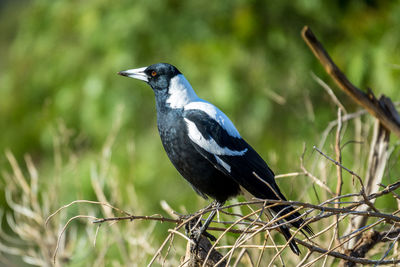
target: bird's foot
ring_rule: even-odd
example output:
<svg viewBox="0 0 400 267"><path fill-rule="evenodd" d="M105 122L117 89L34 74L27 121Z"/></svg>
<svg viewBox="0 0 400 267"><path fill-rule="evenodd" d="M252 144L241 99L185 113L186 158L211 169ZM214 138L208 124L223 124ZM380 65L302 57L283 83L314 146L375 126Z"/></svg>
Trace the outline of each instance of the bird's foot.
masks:
<svg viewBox="0 0 400 267"><path fill-rule="evenodd" d="M199 228L195 228L197 229L192 229L190 233L189 234L189 238L192 240L197 244L199 241L202 233L201 232Z"/></svg>
<svg viewBox="0 0 400 267"><path fill-rule="evenodd" d="M186 235L197 244L199 241L202 235L212 241L216 241L217 240L214 236L207 232L203 225L201 223L197 218L194 218L185 225Z"/></svg>
<svg viewBox="0 0 400 267"><path fill-rule="evenodd" d="M195 228L194 230L193 228L189 235L189 238L195 242L198 243L202 235L212 241L216 241L217 240L216 237L206 231L201 228Z"/></svg>
<svg viewBox="0 0 400 267"><path fill-rule="evenodd" d="M197 254L205 250L208 246L212 246L211 245L210 241L216 241L216 238L212 235L210 234L206 231L202 230L202 228L194 228L188 235L190 239L193 242L190 248L191 253Z"/></svg>

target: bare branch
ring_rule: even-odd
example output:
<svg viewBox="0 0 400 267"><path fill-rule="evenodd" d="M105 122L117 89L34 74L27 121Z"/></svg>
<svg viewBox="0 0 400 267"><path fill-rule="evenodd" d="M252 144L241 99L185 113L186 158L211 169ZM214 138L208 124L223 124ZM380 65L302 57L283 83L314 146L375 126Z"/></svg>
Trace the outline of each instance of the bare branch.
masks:
<svg viewBox="0 0 400 267"><path fill-rule="evenodd" d="M378 101L371 90L365 93L353 85L333 61L329 55L308 26L305 26L302 31L302 36L304 40L325 69L325 70L342 90L348 94L355 102L365 108L368 112L379 120L384 126L395 134L400 138L400 117L396 110L394 105L390 99L385 96L383 101Z"/></svg>

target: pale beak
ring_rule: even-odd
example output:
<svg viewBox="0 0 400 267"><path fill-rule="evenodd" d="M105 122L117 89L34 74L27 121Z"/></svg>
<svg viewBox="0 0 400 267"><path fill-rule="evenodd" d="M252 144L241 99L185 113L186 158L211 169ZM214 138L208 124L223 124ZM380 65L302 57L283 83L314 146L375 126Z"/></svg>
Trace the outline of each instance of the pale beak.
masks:
<svg viewBox="0 0 400 267"><path fill-rule="evenodd" d="M141 80L147 82L148 82L148 78L144 71L145 71L147 67L143 67L143 68L132 69L118 72L119 75L125 76L136 79Z"/></svg>

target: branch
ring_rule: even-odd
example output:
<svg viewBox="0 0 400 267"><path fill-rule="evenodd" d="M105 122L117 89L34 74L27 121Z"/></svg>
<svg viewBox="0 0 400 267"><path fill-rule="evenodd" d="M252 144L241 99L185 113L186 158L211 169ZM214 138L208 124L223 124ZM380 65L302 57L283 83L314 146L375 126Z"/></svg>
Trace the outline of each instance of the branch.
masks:
<svg viewBox="0 0 400 267"><path fill-rule="evenodd" d="M308 26L305 26L302 31L302 36L306 43L323 66L325 70L342 90L346 93L358 104L367 110L372 115L378 119L384 126L400 138L400 116L396 110L394 105L389 97L382 96L380 100L377 100L370 88L367 93L365 93L352 84L333 61L329 55Z"/></svg>
<svg viewBox="0 0 400 267"><path fill-rule="evenodd" d="M358 179L361 186L361 194L364 199L365 203L366 204L373 210L377 213L379 213L379 209L378 211L375 206L370 202L365 192L365 189L363 181L360 176L351 170L345 167L338 162L334 160L325 154L320 150L314 146L313 148L326 158L331 161L336 165L339 166L354 176Z"/></svg>
<svg viewBox="0 0 400 267"><path fill-rule="evenodd" d="M342 111L340 107L338 109L338 117L337 122L338 120L336 135L335 149L336 157L336 161L340 164L342 164L341 147L341 142L342 120ZM339 165L336 165L337 173L337 175L336 196L340 196L342 191L343 182L342 169ZM339 243L340 236L339 231L339 215L337 215L336 218L337 223L336 226L336 242ZM339 199L335 204L335 208L340 208Z"/></svg>
<svg viewBox="0 0 400 267"><path fill-rule="evenodd" d="M373 135L370 148L368 163L368 169L366 175L365 181L366 187L366 193L370 195L372 193L378 192L379 188L379 184L381 183L389 154L388 149L390 136L390 132L377 120L375 120ZM366 225L368 217L353 217L345 233L349 233ZM358 241L358 237L349 242L346 249L352 250L355 245ZM363 206L358 209L364 210L368 210L371 206ZM375 201L374 198L371 202L372 206Z"/></svg>
<svg viewBox="0 0 400 267"><path fill-rule="evenodd" d="M361 242L354 248L345 252L348 254L352 257L360 258L365 257L366 254L377 244L381 242L385 242L392 241L394 240L391 240L400 234L400 228L397 229L393 231L380 232L374 230L364 233L361 238ZM345 266L355 266L355 264L352 260L351 262L347 262L346 261Z"/></svg>
<svg viewBox="0 0 400 267"><path fill-rule="evenodd" d="M197 244L188 238L189 242L187 244L186 254L182 264L183 267L196 267L200 266L213 267L211 266L223 267L227 266L226 260L223 260L223 255L215 250L215 246L212 245L208 238L203 235L201 235L199 240ZM200 230L202 224L198 224L193 220L186 224L187 229L186 230L190 232Z"/></svg>
<svg viewBox="0 0 400 267"><path fill-rule="evenodd" d="M311 209L301 215L303 217L317 210L321 211L318 215L307 219L303 227L308 224L336 214L341 214L343 218L348 215L362 216L379 218L380 219L368 228L364 228L348 238L338 246L341 246L356 236L373 227L384 222L397 226L400 222L400 217L396 216L397 211L391 214L387 214L378 212L362 211L354 211L355 208L365 203L366 200L371 200L390 193L400 187L400 180L396 183L386 186L382 191L366 196L366 198L357 202L341 202L341 204L350 204L347 206L339 208L328 207L324 205L334 204L337 199L345 198L353 196L361 196L361 193L336 196L317 205L293 201L273 200L261 200L237 203L230 205L224 206L220 211L245 205L262 204L264 207L254 211L249 214L244 215L229 213L231 216L240 217L232 222L222 221L215 222L225 225L229 225L227 228L223 227L209 227L208 230L213 231L217 231L222 233L211 247L204 250L206 257L197 255L206 267L209 262L213 262L217 259L217 265L221 263L224 264L225 259L229 262L233 252L250 239L259 233L276 229L284 225L293 223L298 218L282 222L280 221L291 214L291 213L275 218L268 222L260 220L259 216L255 219L250 219L253 216L261 211L277 205L284 205L297 206L293 212L295 212L302 208ZM85 215L79 215L72 218L68 221L59 235L56 243L58 244L65 230L72 221L79 218L93 218L92 222L98 224L106 222L127 220L131 221L136 220L142 220L166 222L176 224L175 228L170 233L164 242L151 260L150 265L161 255L161 252L168 242L172 244L174 235L177 234L179 229L190 221L197 218L213 209L206 208L192 215L186 216L181 216L176 219L164 217L160 215L145 216L127 215L130 213L117 209L126 216L110 218L97 218ZM224 235L229 232L242 235L246 233L247 237L237 243L225 256L220 257L214 250L214 249ZM333 251L338 247L326 250L313 243L295 240L299 243L314 251L322 252L322 256L328 255L357 263L376 263L376 261L371 261L361 258L353 257ZM103 205L115 208L107 203L82 200L78 200L64 206L51 215L47 221L53 218L59 211L76 203L86 203ZM232 228L241 225L246 225L245 229L236 229ZM380 264L393 263L393 261L384 261L382 257ZM310 240L315 238L324 232L325 230L311 237ZM57 255L58 245L57 246L54 253L54 259ZM293 235L293 238L299 232L299 228ZM389 234L384 238L390 238L393 234ZM277 255L279 255L284 250L282 248ZM252 223L246 222L249 218ZM387 241L382 239L379 243ZM217 258L213 258L214 252ZM186 264L188 262L183 262L182 265Z"/></svg>
<svg viewBox="0 0 400 267"><path fill-rule="evenodd" d="M313 245L306 242L302 240L295 238L294 240L298 243L308 248L309 250L328 255L345 260L350 262L363 264L367 265L378 264L376 263L383 264L396 264L400 263L400 260L389 260L383 261L375 260L371 260L363 258L353 257L355 256L349 256L338 252L332 251L327 250Z"/></svg>

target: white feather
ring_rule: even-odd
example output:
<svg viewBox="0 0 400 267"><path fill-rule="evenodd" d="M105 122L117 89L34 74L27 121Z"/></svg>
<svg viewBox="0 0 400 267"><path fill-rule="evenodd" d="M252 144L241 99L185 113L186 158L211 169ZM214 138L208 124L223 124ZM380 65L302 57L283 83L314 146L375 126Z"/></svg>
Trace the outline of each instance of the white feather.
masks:
<svg viewBox="0 0 400 267"><path fill-rule="evenodd" d="M169 96L166 102L172 108L182 108L186 105L191 102L199 99L190 84L182 74L179 74L172 78L170 81L168 92Z"/></svg>
<svg viewBox="0 0 400 267"><path fill-rule="evenodd" d="M231 166L224 161L219 157L216 155L214 155L218 163L225 169L230 173L231 171Z"/></svg>
<svg viewBox="0 0 400 267"><path fill-rule="evenodd" d="M207 102L203 100L192 102L184 106L185 111L186 110L199 110L204 112L217 122L217 123L225 129L229 135L233 137L240 138L240 135L238 131L228 117L221 111L216 107L210 103Z"/></svg>
<svg viewBox="0 0 400 267"><path fill-rule="evenodd" d="M184 118L188 128L188 134L190 139L199 146L208 152L215 155L234 156L240 156L247 152L247 148L241 151L235 151L225 147L220 147L213 138L208 139L204 138L204 137L198 129L195 123L186 118Z"/></svg>

